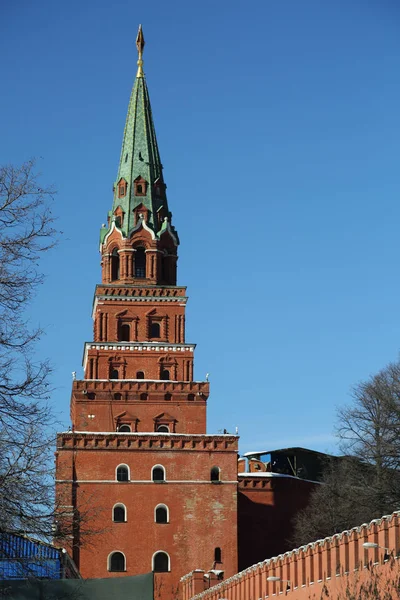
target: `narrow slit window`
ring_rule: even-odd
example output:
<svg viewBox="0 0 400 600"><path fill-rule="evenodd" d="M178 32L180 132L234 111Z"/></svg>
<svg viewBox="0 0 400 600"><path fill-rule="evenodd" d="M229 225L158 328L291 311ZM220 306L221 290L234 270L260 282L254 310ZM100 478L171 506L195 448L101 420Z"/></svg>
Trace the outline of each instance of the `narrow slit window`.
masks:
<svg viewBox="0 0 400 600"><path fill-rule="evenodd" d="M220 480L220 469L217 467L215 466L211 468L210 477L211 482L219 482Z"/></svg>
<svg viewBox="0 0 400 600"><path fill-rule="evenodd" d="M120 261L119 256L118 250L115 248L112 253L111 258L111 280L114 281L118 280L119 278Z"/></svg>
<svg viewBox="0 0 400 600"><path fill-rule="evenodd" d="M168 511L166 507L164 506L158 506L156 507L155 516L155 522L163 524L168 523Z"/></svg>
<svg viewBox="0 0 400 600"><path fill-rule="evenodd" d="M119 373L118 369L111 369L110 375L110 379L119 379Z"/></svg>
<svg viewBox="0 0 400 600"><path fill-rule="evenodd" d="M135 258L135 277L138 278L145 278L146 276L146 255L144 247L140 247L136 249Z"/></svg>
<svg viewBox="0 0 400 600"><path fill-rule="evenodd" d="M114 507L113 512L113 521L116 522L125 522L126 520L126 515L125 506L121 505L118 505Z"/></svg>

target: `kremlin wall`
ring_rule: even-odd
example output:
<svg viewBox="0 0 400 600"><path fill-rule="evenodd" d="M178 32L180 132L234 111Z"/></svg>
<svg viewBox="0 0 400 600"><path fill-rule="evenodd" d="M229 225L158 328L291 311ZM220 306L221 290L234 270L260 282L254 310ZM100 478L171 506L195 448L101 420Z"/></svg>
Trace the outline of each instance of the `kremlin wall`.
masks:
<svg viewBox="0 0 400 600"><path fill-rule="evenodd" d="M283 595L293 600L314 600L328 598L332 600L362 600L366 599L391 600L400 597L400 569L398 561L398 555L400 551L400 511L393 514L330 537L306 545L256 564L223 581L219 581L220 572L216 570L209 571L195 570L185 576L181 580L182 600L256 600ZM373 547L363 547L367 544Z"/></svg>

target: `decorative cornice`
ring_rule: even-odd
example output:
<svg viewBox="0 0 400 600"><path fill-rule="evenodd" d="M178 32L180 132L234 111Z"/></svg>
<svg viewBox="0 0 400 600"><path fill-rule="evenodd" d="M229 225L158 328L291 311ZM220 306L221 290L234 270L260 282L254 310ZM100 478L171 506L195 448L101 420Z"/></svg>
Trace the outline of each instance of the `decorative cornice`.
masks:
<svg viewBox="0 0 400 600"><path fill-rule="evenodd" d="M140 351L147 352L145 351L158 352L188 352L193 353L196 346L195 344L175 344L155 342L112 342L108 343L100 342L85 342L83 357L83 366L85 370L89 350L120 352L120 351L127 352Z"/></svg>
<svg viewBox="0 0 400 600"><path fill-rule="evenodd" d="M57 434L57 450L75 450L79 449L90 450L137 450L161 451L170 450L218 452L237 452L238 446L238 436L232 435L186 434L134 433L98 432L80 432L64 432Z"/></svg>

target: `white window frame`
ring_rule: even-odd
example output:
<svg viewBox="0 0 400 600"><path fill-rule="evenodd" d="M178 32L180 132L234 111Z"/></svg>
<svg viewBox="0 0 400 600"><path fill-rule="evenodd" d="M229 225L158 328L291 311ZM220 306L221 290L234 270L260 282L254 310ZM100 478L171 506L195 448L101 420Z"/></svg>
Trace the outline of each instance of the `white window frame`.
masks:
<svg viewBox="0 0 400 600"><path fill-rule="evenodd" d="M170 517L169 510L168 506L162 503L159 503L154 509L154 522L158 524L163 524L156 521L156 513L157 509L162 508L166 509L167 515L167 522L165 523L169 523L170 521Z"/></svg>

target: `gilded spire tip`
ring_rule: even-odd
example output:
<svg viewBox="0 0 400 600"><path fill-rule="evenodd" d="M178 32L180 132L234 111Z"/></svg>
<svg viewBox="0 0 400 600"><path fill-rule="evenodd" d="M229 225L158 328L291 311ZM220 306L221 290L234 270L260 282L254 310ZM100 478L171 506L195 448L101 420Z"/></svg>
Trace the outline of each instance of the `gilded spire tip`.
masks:
<svg viewBox="0 0 400 600"><path fill-rule="evenodd" d="M137 60L138 69L136 77L140 78L144 76L143 69L143 61L142 57L145 44L145 42L141 25L139 25L139 28L136 40L136 44L138 52L138 62Z"/></svg>

